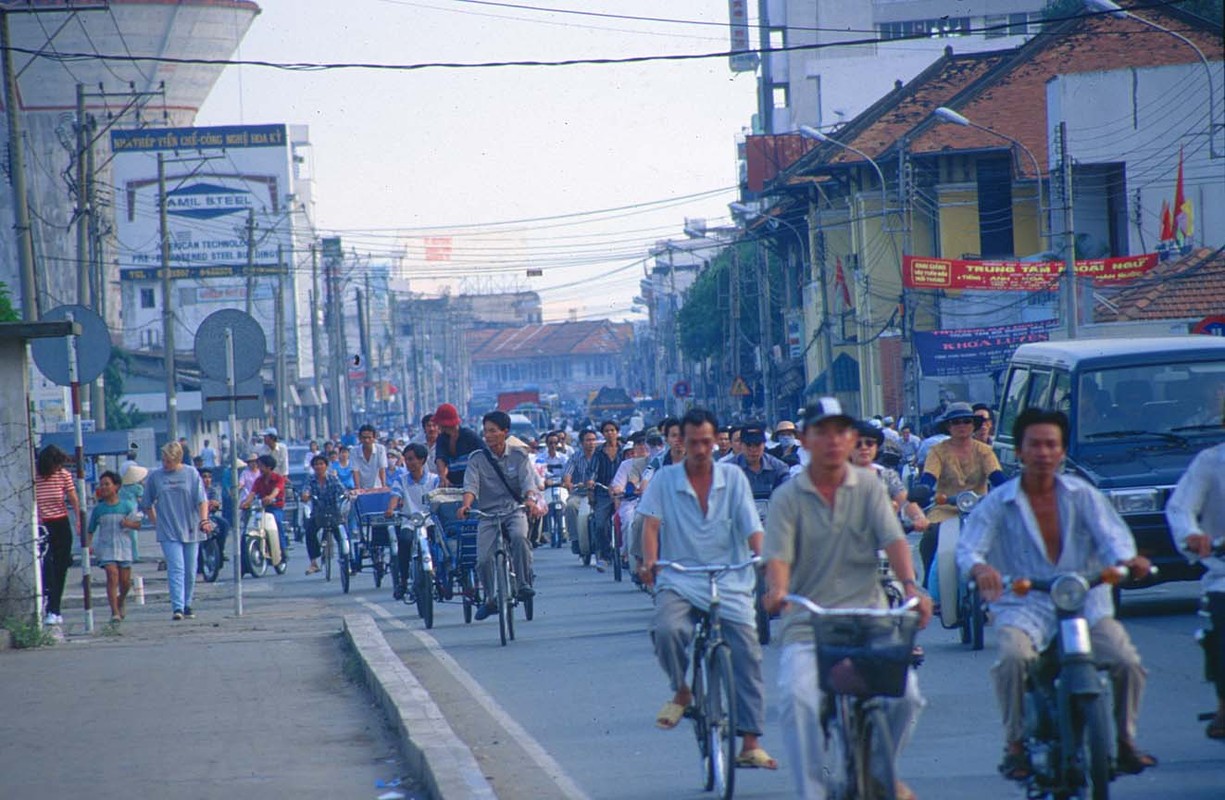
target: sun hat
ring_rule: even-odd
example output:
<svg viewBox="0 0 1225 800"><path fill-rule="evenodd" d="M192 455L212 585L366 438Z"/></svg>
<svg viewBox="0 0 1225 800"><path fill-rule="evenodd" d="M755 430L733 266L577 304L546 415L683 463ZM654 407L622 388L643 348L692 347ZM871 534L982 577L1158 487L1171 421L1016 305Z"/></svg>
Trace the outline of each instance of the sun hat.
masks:
<svg viewBox="0 0 1225 800"><path fill-rule="evenodd" d="M134 462L126 462L121 469L121 484L125 486L130 485L139 484L144 480L148 473L148 469Z"/></svg>
<svg viewBox="0 0 1225 800"><path fill-rule="evenodd" d="M950 404L938 422L937 427L940 433L949 434L949 426L952 421L960 419L968 419L972 421L976 430L983 424L983 419L976 414L968 402L955 402Z"/></svg>
<svg viewBox="0 0 1225 800"><path fill-rule="evenodd" d="M444 403L439 405L434 414L433 422L442 427L452 427L460 425L461 419L458 411L456 407L449 403Z"/></svg>

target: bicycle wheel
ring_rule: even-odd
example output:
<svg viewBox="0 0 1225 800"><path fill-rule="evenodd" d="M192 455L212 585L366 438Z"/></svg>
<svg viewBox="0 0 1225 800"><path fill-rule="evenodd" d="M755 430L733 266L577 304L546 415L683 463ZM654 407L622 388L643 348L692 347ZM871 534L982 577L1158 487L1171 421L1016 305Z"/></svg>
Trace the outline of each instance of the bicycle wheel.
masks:
<svg viewBox="0 0 1225 800"><path fill-rule="evenodd" d="M425 570L419 557L413 561L413 584L416 597L416 604L419 615L424 622L426 629L432 629L433 623L433 604L432 575Z"/></svg>
<svg viewBox="0 0 1225 800"><path fill-rule="evenodd" d="M1103 695L1079 698L1076 702L1076 717L1082 732L1082 751L1081 760L1085 767L1085 775L1091 800L1108 800L1112 774L1111 763L1111 735L1109 713Z"/></svg>
<svg viewBox="0 0 1225 800"><path fill-rule="evenodd" d="M323 529L322 534L322 546L321 559L323 563L323 570L325 577L325 582L330 582L332 578L332 534L331 530Z"/></svg>
<svg viewBox="0 0 1225 800"><path fill-rule="evenodd" d="M210 537L199 544L199 559L203 580L208 583L212 583L217 580L221 566L221 553L216 537Z"/></svg>
<svg viewBox="0 0 1225 800"><path fill-rule="evenodd" d="M694 722L694 730L700 756L701 780L706 791L713 789L713 774L709 767L709 743L706 710L707 704L705 699L707 682L706 676L707 666L704 644L700 642L694 649L694 665L691 690L692 698L690 707L686 713L691 716Z"/></svg>
<svg viewBox="0 0 1225 800"><path fill-rule="evenodd" d="M382 582L385 572L385 565L383 559L383 547L379 546L374 546L370 548L370 558L373 572L375 588L381 587Z"/></svg>
<svg viewBox="0 0 1225 800"><path fill-rule="evenodd" d="M348 594L350 589L351 572L349 558L346 556L344 547L341 543L341 537L343 534L343 528L335 530L334 534L337 540L336 554L337 564L337 570L340 577L343 594Z"/></svg>
<svg viewBox="0 0 1225 800"><path fill-rule="evenodd" d="M978 589L974 586L969 593L969 617L971 650L979 651L984 648L985 609Z"/></svg>
<svg viewBox="0 0 1225 800"><path fill-rule="evenodd" d="M622 582L622 574L623 570L622 559L620 551L615 545L611 556L613 563L613 576L615 582Z"/></svg>
<svg viewBox="0 0 1225 800"><path fill-rule="evenodd" d="M855 766L856 781L859 790L857 796L866 800L896 800L896 783L893 759L894 752L892 739L883 707L878 702L861 709L856 741Z"/></svg>
<svg viewBox="0 0 1225 800"><path fill-rule="evenodd" d="M721 800L730 800L734 791L736 748L736 724L735 683L730 648L724 644L719 644L707 656L707 687L705 699L709 758L707 784L708 790L712 789Z"/></svg>
<svg viewBox="0 0 1225 800"><path fill-rule="evenodd" d="M494 592L498 615L500 641L502 646L506 646L510 638L509 627L509 593L508 576L506 568L506 555L499 550L495 555L495 583Z"/></svg>
<svg viewBox="0 0 1225 800"><path fill-rule="evenodd" d="M458 577L461 593L463 612L463 617L466 624L471 623L473 615L473 609L475 594L475 589L471 574L470 568L461 568Z"/></svg>

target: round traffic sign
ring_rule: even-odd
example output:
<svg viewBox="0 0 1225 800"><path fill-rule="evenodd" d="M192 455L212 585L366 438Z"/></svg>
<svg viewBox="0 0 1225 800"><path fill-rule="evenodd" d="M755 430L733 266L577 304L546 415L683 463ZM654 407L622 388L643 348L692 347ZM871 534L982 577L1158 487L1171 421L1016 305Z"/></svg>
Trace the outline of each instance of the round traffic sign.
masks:
<svg viewBox="0 0 1225 800"><path fill-rule="evenodd" d="M1204 318L1193 326L1191 332L1194 334L1203 334L1219 336L1225 336L1225 316L1221 315L1215 315Z"/></svg>
<svg viewBox="0 0 1225 800"><path fill-rule="evenodd" d="M100 376L110 362L112 347L109 330L104 320L93 309L80 305L61 305L46 312L41 316L41 321L66 321L70 315L81 327L82 332L77 338L77 375L79 383L90 383ZM33 356L41 372L50 380L59 385L70 385L68 349L64 339L56 337L47 339L35 339L32 343Z"/></svg>
<svg viewBox="0 0 1225 800"><path fill-rule="evenodd" d="M238 383L257 374L264 363L266 347L266 336L258 321L248 314L237 309L221 309L211 314L200 323L195 336L194 352L201 371L205 376L218 380L226 380L226 358L225 335L227 330L233 330L234 381Z"/></svg>
<svg viewBox="0 0 1225 800"><path fill-rule="evenodd" d="M678 398L686 398L690 396L692 391L690 383L684 380L680 380L675 383L673 387L674 396Z"/></svg>

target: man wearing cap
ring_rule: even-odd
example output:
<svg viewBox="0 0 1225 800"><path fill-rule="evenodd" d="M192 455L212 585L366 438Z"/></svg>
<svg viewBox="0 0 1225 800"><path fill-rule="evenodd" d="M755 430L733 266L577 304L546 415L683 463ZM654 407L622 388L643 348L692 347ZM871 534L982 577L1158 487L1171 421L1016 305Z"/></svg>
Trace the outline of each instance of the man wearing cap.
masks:
<svg viewBox="0 0 1225 800"><path fill-rule="evenodd" d="M782 461L789 466L798 463L798 454L799 446L796 436L796 427L794 423L788 420L783 420L776 424L775 432L776 446L770 449L769 454Z"/></svg>
<svg viewBox="0 0 1225 800"><path fill-rule="evenodd" d="M764 426L757 424L747 424L740 430L741 453L733 458L730 463L740 468L748 479L755 499L768 499L773 491L787 480L790 468L786 463L765 451L766 436Z"/></svg>
<svg viewBox="0 0 1225 800"><path fill-rule="evenodd" d="M765 604L770 611L783 610L785 594L799 594L826 608L886 608L888 603L879 579L877 551L883 549L908 598L918 596L921 626L931 618L931 601L918 588L907 542L883 485L871 472L851 465L848 460L855 440L854 419L843 412L838 400L826 396L806 409L804 445L811 457L807 468L773 494L766 526L765 551L769 589ZM824 798L822 768L839 769L839 764L823 764L821 702L812 627L808 611L791 605L783 614L783 643L777 687L781 693L780 715L797 797ZM908 737L923 703L914 674L911 670L903 698L883 700L895 747L894 757ZM914 798L908 787L898 782L897 798Z"/></svg>
<svg viewBox="0 0 1225 800"><path fill-rule="evenodd" d="M278 432L275 427L268 427L262 433L263 441L258 451L258 455L270 455L274 458L276 465L274 471L283 477L287 477L289 472L288 450L285 444L279 441Z"/></svg>

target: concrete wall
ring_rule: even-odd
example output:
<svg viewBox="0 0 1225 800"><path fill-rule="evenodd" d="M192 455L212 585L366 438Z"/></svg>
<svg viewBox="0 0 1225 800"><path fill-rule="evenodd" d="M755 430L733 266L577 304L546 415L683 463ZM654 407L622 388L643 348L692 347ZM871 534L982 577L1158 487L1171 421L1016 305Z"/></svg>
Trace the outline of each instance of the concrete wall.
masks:
<svg viewBox="0 0 1225 800"><path fill-rule="evenodd" d="M38 611L33 519L34 502L31 439L27 409L29 371L25 357L25 343L22 339L0 337L0 375L9 376L0 383L0 457L4 466L0 471L0 618L8 616L32 619Z"/></svg>

